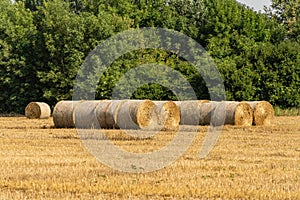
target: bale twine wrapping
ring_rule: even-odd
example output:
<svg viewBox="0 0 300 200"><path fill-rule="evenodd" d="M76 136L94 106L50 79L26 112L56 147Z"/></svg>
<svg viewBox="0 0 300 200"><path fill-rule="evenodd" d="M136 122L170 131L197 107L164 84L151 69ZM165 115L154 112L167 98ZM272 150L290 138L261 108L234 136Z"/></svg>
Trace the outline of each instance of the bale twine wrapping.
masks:
<svg viewBox="0 0 300 200"><path fill-rule="evenodd" d="M225 124L231 125L244 126L251 126L253 122L253 111L250 105L246 102L233 102L227 101L226 104L226 113Z"/></svg>
<svg viewBox="0 0 300 200"><path fill-rule="evenodd" d="M94 100L96 101L90 100L92 101L85 101L77 105L73 112L73 120L75 123L76 128L89 129L96 129L100 128L100 127L96 114L96 107L99 105L100 101Z"/></svg>
<svg viewBox="0 0 300 200"><path fill-rule="evenodd" d="M148 100L125 100L118 110L117 113L117 124L119 128L124 129L135 129L152 130L157 128L158 126L158 114L157 107L152 101Z"/></svg>
<svg viewBox="0 0 300 200"><path fill-rule="evenodd" d="M30 119L46 119L50 117L51 115L51 110L50 106L46 103L42 102L31 102L26 106L25 111L25 116Z"/></svg>
<svg viewBox="0 0 300 200"><path fill-rule="evenodd" d="M55 106L53 112L53 118L54 126L57 128L74 128L75 126L73 115L76 107L76 106L85 101L59 101Z"/></svg>
<svg viewBox="0 0 300 200"><path fill-rule="evenodd" d="M200 119L200 111L201 105L207 102L209 102L209 100L191 100L187 101L175 101L175 104L179 107L180 113L180 124L183 125L199 125Z"/></svg>
<svg viewBox="0 0 300 200"><path fill-rule="evenodd" d="M159 125L163 126L163 129L166 130L174 130L178 128L179 127L180 119L180 111L178 106L172 101L153 101L157 107L158 111L158 121Z"/></svg>
<svg viewBox="0 0 300 200"><path fill-rule="evenodd" d="M274 108L273 107L269 102L265 101L254 101L252 102L246 102L252 107L253 111L253 125L261 126L264 125L271 125L272 119L274 118L275 114Z"/></svg>

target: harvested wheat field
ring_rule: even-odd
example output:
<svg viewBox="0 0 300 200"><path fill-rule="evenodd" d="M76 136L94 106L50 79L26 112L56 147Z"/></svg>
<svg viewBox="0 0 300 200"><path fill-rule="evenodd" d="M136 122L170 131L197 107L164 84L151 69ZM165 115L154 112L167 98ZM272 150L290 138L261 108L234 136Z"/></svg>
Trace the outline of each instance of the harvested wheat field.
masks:
<svg viewBox="0 0 300 200"><path fill-rule="evenodd" d="M271 126L256 126L249 127L231 126L225 126L217 144L206 159L198 159L198 152L209 126L199 126L194 142L186 153L170 166L157 171L139 174L125 173L114 170L98 162L94 157L89 154L81 142L75 129L54 129L53 119L28 119L24 117L0 117L0 199L279 199L300 199L300 117L275 117ZM105 132L111 141L125 150L138 153L155 151L163 147L171 141L175 134L171 132L161 132L148 139L136 139L119 130L107 130ZM190 135L189 127L185 127L184 134Z"/></svg>

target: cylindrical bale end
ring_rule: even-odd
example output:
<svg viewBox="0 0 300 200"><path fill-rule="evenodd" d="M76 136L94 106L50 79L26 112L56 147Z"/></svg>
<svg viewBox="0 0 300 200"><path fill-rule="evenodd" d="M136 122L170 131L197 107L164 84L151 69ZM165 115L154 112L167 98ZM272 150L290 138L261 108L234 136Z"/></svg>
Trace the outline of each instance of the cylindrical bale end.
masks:
<svg viewBox="0 0 300 200"><path fill-rule="evenodd" d="M26 106L25 111L25 116L30 119L46 119L50 117L51 115L51 110L50 106L46 103L42 102L31 102Z"/></svg>
<svg viewBox="0 0 300 200"><path fill-rule="evenodd" d="M253 122L253 111L250 105L246 102L226 101L226 113L225 124L231 125L244 126L251 126Z"/></svg>
<svg viewBox="0 0 300 200"><path fill-rule="evenodd" d="M180 121L180 111L178 106L172 101L153 101L157 107L158 111L158 122L163 128L163 130L169 131L176 130L178 129Z"/></svg>
<svg viewBox="0 0 300 200"><path fill-rule="evenodd" d="M221 126L226 124L228 125L247 126L251 126L253 121L252 109L250 105L245 102L224 101L220 102L210 101L212 102L207 103L203 103L200 108L200 125L206 125Z"/></svg>
<svg viewBox="0 0 300 200"><path fill-rule="evenodd" d="M118 110L117 117L117 123L119 128L124 129L135 129L152 130L157 128L158 126L158 116L157 107L152 101L148 100L128 100L122 104Z"/></svg>
<svg viewBox="0 0 300 200"><path fill-rule="evenodd" d="M251 102L246 102L252 107L253 111L253 125L260 126L266 125L265 126L271 125L273 119L275 115L275 112L273 107L269 102L265 101L255 101Z"/></svg>

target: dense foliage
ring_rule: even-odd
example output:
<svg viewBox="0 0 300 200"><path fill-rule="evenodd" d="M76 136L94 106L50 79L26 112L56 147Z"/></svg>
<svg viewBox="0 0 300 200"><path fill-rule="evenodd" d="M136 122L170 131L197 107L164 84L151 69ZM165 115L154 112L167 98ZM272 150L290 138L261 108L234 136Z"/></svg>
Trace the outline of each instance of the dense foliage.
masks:
<svg viewBox="0 0 300 200"><path fill-rule="evenodd" d="M181 32L194 39L208 51L214 60L223 78L228 100L268 100L274 105L284 107L300 107L300 23L299 0L288 1L296 6L291 6L285 1L273 0L273 6L264 13L255 12L233 0L133 0L100 0L96 1L80 0L17 0L15 4L8 0L0 0L0 113L16 112L23 113L25 106L31 101L43 101L49 103L52 107L59 100L72 98L74 80L82 63L88 54L100 43L115 34L131 28L146 27L159 27L171 29ZM148 63L157 63L169 66L183 74L193 87L199 99L210 98L204 81L190 63L173 53L157 50L144 49L126 54L116 60L106 72L100 77L95 97L99 99L111 98L112 91L120 78L128 71L138 65ZM133 92L131 98L168 99L176 99L174 93L164 86L154 83L143 85ZM123 88L125 93L130 88Z"/></svg>

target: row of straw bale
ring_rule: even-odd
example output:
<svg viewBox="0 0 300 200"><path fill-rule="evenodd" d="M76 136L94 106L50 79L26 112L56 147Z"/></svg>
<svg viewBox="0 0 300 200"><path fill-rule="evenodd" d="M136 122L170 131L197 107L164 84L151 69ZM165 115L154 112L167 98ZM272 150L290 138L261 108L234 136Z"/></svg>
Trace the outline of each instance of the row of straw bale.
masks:
<svg viewBox="0 0 300 200"><path fill-rule="evenodd" d="M179 125L213 125L217 126L225 124L242 126L261 125L270 125L274 115L274 110L271 104L266 101L239 102L233 101L224 101L220 102L205 100L181 101L161 101L139 100L95 100L89 101L60 101L55 105L53 113L53 120L56 128L86 128L125 129L161 129L170 130L177 129ZM51 114L51 110L48 104L41 102L30 102L25 109L25 115L29 118L49 118Z"/></svg>
<svg viewBox="0 0 300 200"><path fill-rule="evenodd" d="M54 108L53 115L53 120L56 128L86 128L125 129L136 129L151 130L159 128L170 130L175 129L179 126L180 116L179 109L174 102L168 101L160 102L162 101L139 100L102 100L98 101L59 101Z"/></svg>
<svg viewBox="0 0 300 200"><path fill-rule="evenodd" d="M253 111L251 107L248 103L244 102L238 102L228 101L224 102L204 101L199 101L199 103L192 106L192 108L188 108L190 104L186 102L179 104L181 111L182 124L191 125L210 125L219 126L225 124L231 125L246 126L251 126L253 122ZM188 114L193 112L192 116Z"/></svg>
<svg viewBox="0 0 300 200"><path fill-rule="evenodd" d="M201 100L199 101L190 101L176 102L180 110L181 119L180 124L185 125L212 125L219 126L225 124L230 125L245 126L258 125L256 126L267 125L271 125L272 120L274 117L274 111L273 107L269 102L265 101L254 101L250 102L242 101L244 102L228 101L217 102L215 101Z"/></svg>
<svg viewBox="0 0 300 200"><path fill-rule="evenodd" d="M266 101L246 102L237 102L231 101L217 102L205 100L185 101L161 101L139 100L104 100L100 101L60 101L55 107L53 116L55 126L58 127L98 128L142 129L153 129L159 127L168 130L176 129L180 125L211 125L219 126L225 124L242 126L261 125L269 125L274 115L274 111L272 105ZM223 119L218 116L223 115Z"/></svg>

